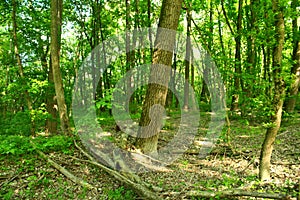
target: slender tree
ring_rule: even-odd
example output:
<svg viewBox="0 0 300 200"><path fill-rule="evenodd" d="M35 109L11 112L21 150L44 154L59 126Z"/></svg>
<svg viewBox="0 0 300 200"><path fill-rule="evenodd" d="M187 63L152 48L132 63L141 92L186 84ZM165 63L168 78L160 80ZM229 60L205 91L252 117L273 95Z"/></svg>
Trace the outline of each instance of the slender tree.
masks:
<svg viewBox="0 0 300 200"><path fill-rule="evenodd" d="M24 69L19 51L18 39L17 34L17 21L16 16L17 8L17 4L15 0L12 0L12 14L13 32L13 40L15 56L17 61L17 63L19 70L20 77L22 82L24 83L25 81ZM28 109L30 113L31 123L31 134L35 135L35 124L33 120L32 119L32 112L33 108L30 96L28 91L26 87L24 93L25 95L25 99Z"/></svg>
<svg viewBox="0 0 300 200"><path fill-rule="evenodd" d="M242 18L243 0L239 0L238 5L238 13L236 27L237 25L235 32L231 25L226 11L224 5L224 0L221 0L222 10L227 24L229 28L231 33L235 40L235 65L234 69L235 73L234 82L234 91L235 91L232 96L231 110L234 111L238 110L239 98L239 94L241 83L241 81L240 76L242 71L241 68L241 43L242 23Z"/></svg>
<svg viewBox="0 0 300 200"><path fill-rule="evenodd" d="M295 16L294 17L292 21L293 29L293 50L292 57L293 63L291 71L292 77L293 75L293 80L288 92L289 92L289 97L287 98L286 105L286 111L290 113L294 112L294 110L296 103L296 97L298 93L298 89L300 85L300 27L298 24L299 17ZM297 0L293 0L291 5L292 7L293 12L297 13L297 6L299 6L299 1Z"/></svg>
<svg viewBox="0 0 300 200"><path fill-rule="evenodd" d="M157 149L158 138L161 125L162 117L162 109L156 109L154 112L150 113L150 109L155 105L164 106L168 89L168 83L170 74L170 70L166 70L165 68L160 65L171 67L173 51L175 45L176 36L176 32L178 25L181 7L182 7L182 0L163 0L162 5L158 27L163 29L158 29L158 30L155 42L152 63L153 64L150 73L150 83L147 90L142 113L139 125L142 127L139 130L137 139L135 145L139 149L144 153L155 153ZM161 84L151 84L151 82L158 83L163 83ZM165 50L166 48L172 50L170 51ZM150 125L150 129L146 127ZM173 30L170 32L167 30ZM150 114L152 115L150 119Z"/></svg>
<svg viewBox="0 0 300 200"><path fill-rule="evenodd" d="M187 23L187 30L186 47L185 64L185 78L184 95L184 110L188 110L189 109L188 104L189 106L189 83L190 73L190 69L191 61L190 63L191 57L191 37L190 39L191 31L191 14L189 8L187 8L187 17L186 15Z"/></svg>
<svg viewBox="0 0 300 200"><path fill-rule="evenodd" d="M273 61L272 65L274 77L274 94L272 102L273 110L273 115L271 116L271 120L272 126L268 128L265 137L262 147L260 156L260 160L259 173L260 180L266 180L270 179L270 161L274 143L276 136L281 124L282 110L284 100L285 92L285 84L283 79L282 70L282 53L284 42L284 24L283 11L279 4L279 0L272 0L273 11L275 14L275 20L276 42L274 46L273 57Z"/></svg>
<svg viewBox="0 0 300 200"><path fill-rule="evenodd" d="M67 107L66 105L64 91L62 79L60 68L60 49L62 18L62 12L63 0L51 0L51 59L53 74L54 86L55 84L56 99L58 104L58 108L60 121L60 126L62 131L66 134L71 134L69 118L67 112Z"/></svg>

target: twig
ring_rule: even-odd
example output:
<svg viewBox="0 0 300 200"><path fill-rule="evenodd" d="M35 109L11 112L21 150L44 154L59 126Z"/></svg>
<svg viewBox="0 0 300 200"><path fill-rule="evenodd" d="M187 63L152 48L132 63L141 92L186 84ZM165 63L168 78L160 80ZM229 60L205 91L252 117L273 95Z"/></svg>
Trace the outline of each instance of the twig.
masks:
<svg viewBox="0 0 300 200"><path fill-rule="evenodd" d="M257 157L254 156L246 167L247 168L245 168L241 171L238 173L242 174L255 162L255 158Z"/></svg>

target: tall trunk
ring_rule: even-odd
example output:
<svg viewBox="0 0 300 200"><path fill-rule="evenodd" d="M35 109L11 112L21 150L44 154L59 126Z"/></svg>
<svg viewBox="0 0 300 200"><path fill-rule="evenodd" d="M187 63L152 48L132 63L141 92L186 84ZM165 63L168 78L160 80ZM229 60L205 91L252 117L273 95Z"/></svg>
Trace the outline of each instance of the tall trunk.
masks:
<svg viewBox="0 0 300 200"><path fill-rule="evenodd" d="M239 0L238 16L237 23L237 32L235 38L236 47L235 58L235 71L234 90L236 91L233 95L232 99L231 110L234 111L238 110L239 106L239 93L241 85L241 77L240 79L241 71L241 40L242 22L242 8L243 0Z"/></svg>
<svg viewBox="0 0 300 200"><path fill-rule="evenodd" d="M247 53L246 57L247 57L245 70L246 74L249 74L249 78L245 80L243 86L242 84L243 97L241 101L241 112L242 116L244 116L248 114L249 110L246 105L249 103L248 99L252 97L253 93L253 86L256 82L256 81L260 79L260 74L258 73L256 74L257 70L254 69L256 68L255 39L256 35L252 33L256 33L259 31L256 27L255 23L256 19L255 11L256 9L254 0L250 0L250 4L248 8L247 6L246 13L246 15L248 19L247 25L247 29L250 34L247 34Z"/></svg>
<svg viewBox="0 0 300 200"><path fill-rule="evenodd" d="M23 66L20 55L19 50L17 35L17 28L16 13L17 5L15 0L12 0L12 14L13 32L13 36L14 50L17 62L19 69L20 78L24 85L26 85L24 71ZM29 111L30 112L31 123L31 134L34 135L35 133L35 124L33 120L33 116L31 116L32 115L31 112L33 109L31 99L28 91L26 87L24 93L26 103Z"/></svg>
<svg viewBox="0 0 300 200"><path fill-rule="evenodd" d="M130 12L130 0L125 0L126 6L126 72L128 72L131 68L133 59L131 58L135 55L130 52L134 49L132 48L131 47L131 40L129 31L131 30ZM131 77L126 77L126 85L128 94L131 94L132 90L131 81ZM130 98L127 100L131 103L132 102L132 98ZM126 110L128 111L129 109L127 106Z"/></svg>
<svg viewBox="0 0 300 200"><path fill-rule="evenodd" d="M163 0L161 10L159 23L158 27L161 28L172 30L171 32L166 30L158 29L155 44L155 49L153 54L152 67L150 73L150 83L148 87L141 117L139 125L141 126L138 132L138 136L135 144L137 148L141 149L142 152L147 153L156 152L157 148L158 138L161 125L162 117L162 109L157 109L150 113L150 109L156 104L161 106L165 106L166 97L168 89L168 83L169 79L170 71L160 65L171 67L172 61L173 50L175 45L176 37L176 32L178 25L181 7L182 5L182 0ZM157 84L150 84L153 83L160 83L163 85ZM165 50L166 48L172 50L170 51Z"/></svg>
<svg viewBox="0 0 300 200"><path fill-rule="evenodd" d="M218 13L218 31L220 42L221 49L222 51L222 55L225 56L226 54L226 53L223 40L223 36L221 22L221 15L219 11ZM225 59L224 66L227 66L227 62Z"/></svg>
<svg viewBox="0 0 300 200"><path fill-rule="evenodd" d="M150 46L151 59L152 59L153 53L152 37L151 26L151 0L147 0L147 12L148 22L149 32L148 34Z"/></svg>
<svg viewBox="0 0 300 200"><path fill-rule="evenodd" d="M104 66L108 65L107 64L107 58L106 49L106 45L104 41L105 40L103 30L103 24L101 19L101 15L103 6L101 1L100 0L99 9L99 16L96 16L99 18L97 18L99 22L100 34L102 45L102 47L103 57L101 58L103 61ZM100 99L101 98L103 97L103 86L102 84L103 78L101 73L97 87L97 94L96 98Z"/></svg>
<svg viewBox="0 0 300 200"><path fill-rule="evenodd" d="M210 4L209 19L210 19L209 30L210 35L209 33L208 45L207 45L209 53L210 52L212 52L213 38L214 23L213 20L213 3L211 0ZM204 77L202 80L202 87L200 96L203 101L209 102L210 98L208 98L210 95L208 89L208 87L206 83ZM224 50L223 54L225 57L225 52L223 42L221 31L221 27L220 23L222 23L218 19L219 25L220 40L221 44L222 50ZM207 66L203 64L203 76L207 76L208 72Z"/></svg>
<svg viewBox="0 0 300 200"><path fill-rule="evenodd" d="M46 133L55 134L57 133L57 102L55 98L55 90L54 86L53 73L51 59L50 59L48 75L48 83L49 85L47 90L46 99L47 111L50 115L51 116L47 118L46 123L46 129L45 131ZM45 61L43 57L42 59L42 62L46 64L44 65L47 65L46 60Z"/></svg>
<svg viewBox="0 0 300 200"><path fill-rule="evenodd" d="M53 74L54 86L55 84L56 99L58 104L58 108L60 120L60 125L61 129L64 133L69 135L71 134L69 118L67 112L67 108L65 100L63 84L60 68L60 46L61 36L62 14L62 8L63 4L62 0L51 0L51 58Z"/></svg>
<svg viewBox="0 0 300 200"><path fill-rule="evenodd" d="M57 132L57 102L55 99L55 92L53 76L53 72L51 64L51 57L49 61L49 66L47 62L47 58L49 51L49 45L48 43L45 52L43 48L43 43L40 39L39 41L39 45L41 58L41 64L45 72L45 74L48 74L47 79L48 77L48 86L46 91L45 98L46 108L49 115L46 121L45 128L45 132L48 134L56 134Z"/></svg>
<svg viewBox="0 0 300 200"><path fill-rule="evenodd" d="M166 102L166 106L168 107L172 107L174 94L173 91L175 91L175 86L176 70L177 55L175 52L173 55L173 63L172 67L173 69L170 74L170 83L169 85L170 89L168 90ZM177 48L176 46L175 48Z"/></svg>
<svg viewBox="0 0 300 200"><path fill-rule="evenodd" d="M296 17L295 16L292 22L293 26L293 50L292 59L294 62L291 71L292 76L294 76L293 79L292 83L288 92L289 92L289 97L287 98L286 105L286 110L289 114L290 113L294 112L294 110L296 103L296 97L298 93L298 89L300 85L300 28L297 22L298 22L298 18ZM296 14L297 6L299 6L299 1L295 0L293 0L292 3L292 9Z"/></svg>
<svg viewBox="0 0 300 200"><path fill-rule="evenodd" d="M271 117L271 121L273 124L273 126L267 129L266 135L263 143L260 156L260 160L259 173L260 180L270 180L270 163L273 146L278 131L280 127L282 114L282 109L284 100L285 92L285 85L282 74L282 53L284 42L284 24L283 13L282 9L278 7L279 5L278 0L272 0L273 8L273 12L276 13L275 18L276 43L274 47L273 56L273 61L272 68L274 76L274 94L272 102L273 109L274 113Z"/></svg>
<svg viewBox="0 0 300 200"><path fill-rule="evenodd" d="M187 111L189 108L189 82L190 66L191 44L190 31L191 33L191 14L189 9L187 9L187 30L186 47L185 64L185 77L184 94L184 104L183 109Z"/></svg>

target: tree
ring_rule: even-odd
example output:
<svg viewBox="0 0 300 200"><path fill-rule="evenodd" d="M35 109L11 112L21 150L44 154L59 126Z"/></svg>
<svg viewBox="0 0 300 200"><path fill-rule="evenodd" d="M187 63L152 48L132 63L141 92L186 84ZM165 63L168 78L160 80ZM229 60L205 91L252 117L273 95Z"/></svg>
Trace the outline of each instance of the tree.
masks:
<svg viewBox="0 0 300 200"><path fill-rule="evenodd" d="M270 163L272 151L276 136L281 124L282 110L284 100L285 92L285 83L283 79L282 72L282 54L284 42L284 24L283 11L279 4L279 0L272 0L273 11L275 14L275 20L276 42L274 46L273 55L273 61L272 65L274 77L274 94L272 103L273 107L273 113L271 117L271 127L268 128L265 137L262 147L260 156L260 160L259 173L260 180L266 180L270 179Z"/></svg>
<svg viewBox="0 0 300 200"><path fill-rule="evenodd" d="M189 8L187 8L187 30L186 47L185 64L185 78L184 95L184 110L188 110L190 108L188 107L189 101L189 81L190 75L189 77L190 72L191 58L191 40L190 36L191 32L191 14L189 10Z"/></svg>
<svg viewBox="0 0 300 200"><path fill-rule="evenodd" d="M164 106L165 104L168 87L167 87L170 75L170 71L160 65L171 67L172 62L172 58L173 52L165 50L165 48L173 50L175 46L176 32L178 25L181 7L182 5L182 0L163 0L161 10L160 18L158 27L163 29L158 29L154 47L154 51L153 55L152 64L153 64L150 72L150 83L147 88L145 100L143 105L143 109L141 117L139 124L141 128L139 130L137 139L135 145L139 149L144 153L149 153L157 151L157 146L159 133L161 125L162 117L162 109L157 109L151 114L153 114L150 119L150 110L152 106L157 105ZM148 126L152 120L154 125L148 129L143 127ZM163 85L157 84L151 84L159 82Z"/></svg>
<svg viewBox="0 0 300 200"><path fill-rule="evenodd" d="M13 7L12 14L13 32L13 36L14 50L17 62L19 68L19 72L21 80L22 84L23 83L26 81L25 78L23 66L21 58L19 51L19 48L17 34L17 26L16 13L17 5L15 0L12 0L12 9ZM35 125L33 120L32 119L32 112L33 108L30 96L27 88L25 88L24 95L25 93L25 98L29 112L30 112L32 126L31 127L31 134L35 135ZM26 83L25 84L26 86Z"/></svg>
<svg viewBox="0 0 300 200"><path fill-rule="evenodd" d="M62 12L63 0L51 0L51 62L52 66L54 83L55 87L56 97L57 101L60 120L60 125L61 129L65 134L69 134L71 133L70 129L70 125L69 118L67 112L67 108L65 100L64 91L61 72L60 69L60 48L61 34L62 16Z"/></svg>
<svg viewBox="0 0 300 200"><path fill-rule="evenodd" d="M286 111L290 113L294 112L294 110L296 103L296 97L298 93L298 89L300 85L300 28L298 24L298 20L297 16L293 16L292 26L293 30L293 50L292 57L293 63L291 71L292 76L294 76L292 80L292 83L289 89L289 97L287 98L286 105ZM292 3L292 8L293 12L297 13L297 6L299 5L299 1L295 0L293 0Z"/></svg>

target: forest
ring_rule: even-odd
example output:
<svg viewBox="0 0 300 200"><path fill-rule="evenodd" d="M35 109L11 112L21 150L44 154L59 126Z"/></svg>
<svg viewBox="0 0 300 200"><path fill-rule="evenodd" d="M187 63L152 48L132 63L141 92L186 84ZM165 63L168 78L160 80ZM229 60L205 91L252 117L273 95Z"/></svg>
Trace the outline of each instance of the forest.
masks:
<svg viewBox="0 0 300 200"><path fill-rule="evenodd" d="M131 199L300 199L300 4L299 0L112 0L1 0L0 8L0 199L110 199L114 200Z"/></svg>

